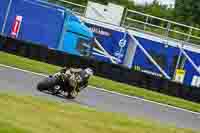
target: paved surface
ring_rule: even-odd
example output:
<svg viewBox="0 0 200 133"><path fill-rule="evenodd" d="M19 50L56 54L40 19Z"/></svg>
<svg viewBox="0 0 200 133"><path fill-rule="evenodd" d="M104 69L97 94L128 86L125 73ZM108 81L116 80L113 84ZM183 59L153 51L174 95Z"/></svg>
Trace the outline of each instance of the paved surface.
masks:
<svg viewBox="0 0 200 133"><path fill-rule="evenodd" d="M4 89L11 91L17 91L23 94L38 96L43 96L53 100L68 102L74 102L91 107L95 108L102 111L106 111L124 113L132 117L140 117L150 119L169 125L174 125L180 128L191 128L200 131L200 114L196 113L189 112L182 110L165 106L134 98L123 96L117 94L113 94L105 91L98 90L91 88L89 88L80 93L76 100L71 101L54 96L42 93L36 90L36 86L39 81L44 77L25 72L20 71L16 70L10 68L0 67L0 81L1 91L5 91Z"/></svg>

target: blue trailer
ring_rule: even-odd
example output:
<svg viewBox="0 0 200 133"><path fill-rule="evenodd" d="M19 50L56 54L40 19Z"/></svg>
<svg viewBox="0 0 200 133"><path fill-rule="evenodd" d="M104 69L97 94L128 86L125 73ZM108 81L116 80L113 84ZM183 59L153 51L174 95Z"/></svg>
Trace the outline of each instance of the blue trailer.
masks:
<svg viewBox="0 0 200 133"><path fill-rule="evenodd" d="M189 44L176 40L171 39L173 38L162 38L157 36L142 32L131 30L127 30L121 27L116 26L109 24L104 23L93 20L85 19L86 25L93 31L95 40L93 42L94 45L93 52L94 57L98 60L103 61L110 63L123 64L131 69L160 77L167 78L174 81L182 83L189 86L193 86L200 87L200 47ZM120 41L125 40L124 46L120 48ZM178 47L185 43L183 48ZM118 54L121 48L124 48L121 50L121 54ZM177 74L180 74L179 79L175 79L178 77ZM180 50L183 49L183 52Z"/></svg>
<svg viewBox="0 0 200 133"><path fill-rule="evenodd" d="M1 33L5 36L12 36L13 31L15 31L17 27L17 34L16 38L20 40L24 40L29 41L43 45L44 45L50 48L59 50L67 52L71 54L82 55L84 54L83 50L90 49L90 41L92 40L93 34L88 27L84 25L71 11L59 6L48 3L44 1L36 0L10 0L6 1L1 1L0 10L0 25ZM16 24L18 18L20 18L20 26ZM80 50L80 45L84 45L82 46Z"/></svg>

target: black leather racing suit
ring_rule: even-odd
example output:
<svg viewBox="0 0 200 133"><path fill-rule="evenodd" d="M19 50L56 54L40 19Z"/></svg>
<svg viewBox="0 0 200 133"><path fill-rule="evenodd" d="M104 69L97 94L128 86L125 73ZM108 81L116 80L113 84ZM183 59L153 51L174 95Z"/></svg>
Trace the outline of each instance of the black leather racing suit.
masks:
<svg viewBox="0 0 200 133"><path fill-rule="evenodd" d="M80 90L86 87L87 87L88 83L89 76L88 75L83 69L79 69L78 67L78 69L72 68L68 69L64 68L65 69L61 70L64 75L65 75L68 80L67 87L69 87L65 89L70 89L71 91L77 87L78 87L78 91L82 91Z"/></svg>

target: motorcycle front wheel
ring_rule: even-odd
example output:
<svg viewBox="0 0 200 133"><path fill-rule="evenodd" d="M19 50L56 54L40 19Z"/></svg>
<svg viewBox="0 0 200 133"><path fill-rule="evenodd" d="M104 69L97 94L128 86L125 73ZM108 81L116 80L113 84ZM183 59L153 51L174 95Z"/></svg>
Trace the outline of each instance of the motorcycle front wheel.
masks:
<svg viewBox="0 0 200 133"><path fill-rule="evenodd" d="M74 99L78 96L79 92L75 89L70 87L69 89L68 87L67 93L68 93L66 97L66 98L70 99Z"/></svg>

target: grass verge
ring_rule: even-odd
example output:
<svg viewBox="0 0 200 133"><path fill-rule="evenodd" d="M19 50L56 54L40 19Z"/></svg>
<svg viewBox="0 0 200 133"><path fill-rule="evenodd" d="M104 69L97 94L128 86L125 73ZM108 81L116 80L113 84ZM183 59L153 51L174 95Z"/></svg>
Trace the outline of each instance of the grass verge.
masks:
<svg viewBox="0 0 200 133"><path fill-rule="evenodd" d="M136 87L125 84L112 81L113 80L104 79L100 77L94 76L90 81L90 85L103 88L109 90L114 91L133 96L144 97L142 98L146 99L162 103L178 107L186 109L197 112L200 112L200 104L194 103L189 101L174 97L169 96L155 92L141 88ZM48 64L32 60L17 56L9 54L4 52L0 52L0 64L3 64L31 71L40 73L49 74L53 73L59 70L61 68L60 67L53 65Z"/></svg>
<svg viewBox="0 0 200 133"><path fill-rule="evenodd" d="M75 104L67 104L60 102L47 101L41 98L28 96L18 96L13 93L0 93L0 107L4 107L0 109L1 118L0 116L0 132L5 133L58 133L120 133L132 133L130 132L140 133L197 133L189 129L180 129L169 126L163 126L157 123L151 121L134 118L128 118L127 116L113 113L98 112L94 109L85 107Z"/></svg>

